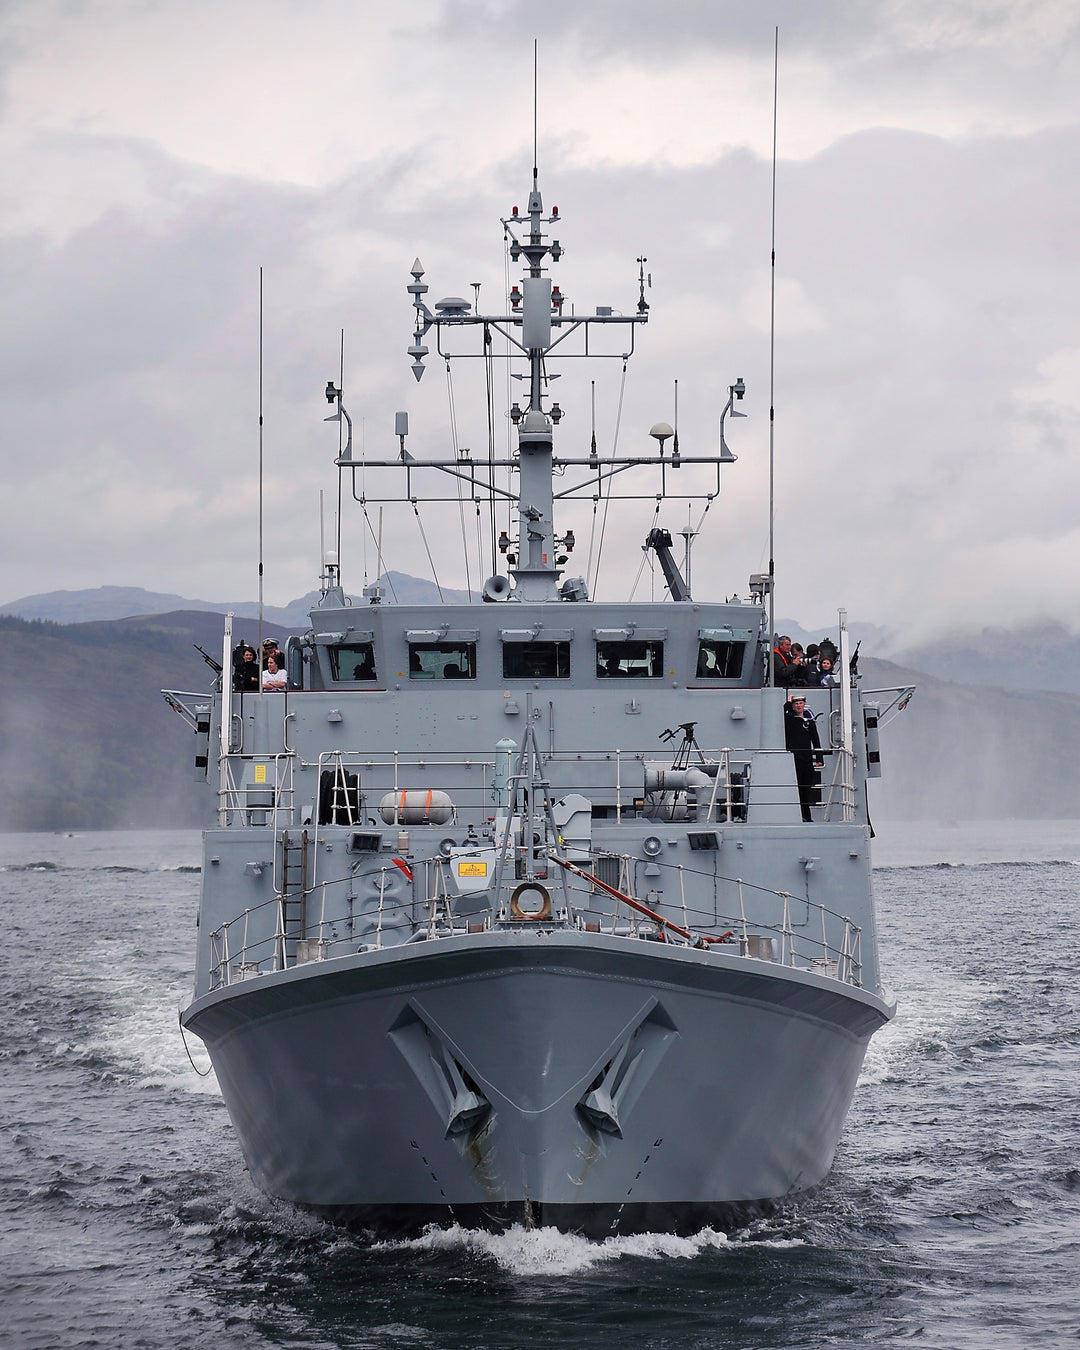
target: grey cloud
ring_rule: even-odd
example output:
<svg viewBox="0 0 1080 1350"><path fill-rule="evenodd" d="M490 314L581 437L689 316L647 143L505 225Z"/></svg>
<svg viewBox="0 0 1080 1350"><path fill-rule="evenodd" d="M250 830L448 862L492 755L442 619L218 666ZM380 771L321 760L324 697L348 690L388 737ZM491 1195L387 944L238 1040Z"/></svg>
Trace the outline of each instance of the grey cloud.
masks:
<svg viewBox="0 0 1080 1350"><path fill-rule="evenodd" d="M881 0L855 4L845 0L680 0L661 6L650 0L552 0L544 6L543 31L538 35L535 8L524 0L491 0L479 3L444 5L440 30L444 40L506 41L514 34L530 44L539 35L541 60L548 40L571 38L596 60L617 59L629 52L649 57L659 69L705 47L717 53L762 55L773 51L775 30L779 27L784 53L794 56L808 52L835 65L887 57L892 63L907 57L933 62L941 55L996 41L1016 46L1012 36L1023 34L1035 45L1073 45L1080 39L1080 20L1066 0L1039 0L1020 9L1013 0ZM1048 37L1039 29L1042 17Z"/></svg>
<svg viewBox="0 0 1080 1350"><path fill-rule="evenodd" d="M188 167L137 140L109 142L116 199L55 239L9 229L0 246L11 323L1 341L0 435L21 453L11 466L0 548L7 595L110 581L200 596L254 592L258 265L265 265L265 330L268 599L280 604L310 589L317 567L318 489L333 497L335 428L323 426L322 386L337 373L341 329L345 329L346 383L359 442L386 448L397 407L411 408L417 451L447 444L445 374L434 357L422 388L408 374L408 265L420 253L434 293L502 295L499 216L527 192L530 160L479 163L449 118L415 149L373 134L367 160L324 190L275 185ZM1076 460L1077 412L1044 394L1046 361L1075 346L1079 282L1070 263L1077 233L1080 131L1074 125L1030 134L953 140L882 128L846 137L808 161L779 164L777 356L778 560L794 613L817 625L839 599L858 617L901 626L952 623L962 589L964 615L990 622L1032 594L1074 624L1080 617L1067 577L1044 572L1053 548L1066 548L1080 477ZM649 256L653 312L629 375L622 412L622 445L647 444L647 427L669 414L678 378L683 446L711 446L729 380L746 377L750 418L731 430L739 458L695 554L695 583L704 594L732 593L759 567L764 543L768 426L769 163L744 149L695 167L570 167L570 139L545 146L543 190L565 217L560 283L573 304L633 306L637 255ZM457 372L460 444L483 444L487 430L477 365ZM589 437L589 389L572 370L560 384L568 445ZM408 506L387 533L388 566L418 571L419 546ZM893 8L844 6L862 16L843 40L879 51ZM637 52L655 38L652 8L620 26L619 50ZM598 395L599 441L611 444L617 411L618 366ZM435 542L446 583L460 585L447 528ZM351 566L358 569L365 526L353 512L346 530ZM575 10L599 43L604 19L629 7ZM637 550L651 506L622 535ZM103 147L87 135L74 139L90 157ZM512 5L498 11L509 24L525 12Z"/></svg>

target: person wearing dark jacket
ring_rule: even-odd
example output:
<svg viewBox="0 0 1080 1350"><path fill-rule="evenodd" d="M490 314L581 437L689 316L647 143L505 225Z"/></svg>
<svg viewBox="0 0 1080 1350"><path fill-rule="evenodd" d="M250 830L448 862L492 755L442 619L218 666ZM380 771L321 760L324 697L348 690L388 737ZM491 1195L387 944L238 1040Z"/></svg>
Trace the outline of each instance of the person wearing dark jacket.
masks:
<svg viewBox="0 0 1080 1350"><path fill-rule="evenodd" d="M776 640L773 651L773 677L776 687L788 687L792 682L791 638L784 634Z"/></svg>
<svg viewBox="0 0 1080 1350"><path fill-rule="evenodd" d="M820 770L824 762L820 749L820 742L814 717L806 707L805 694L794 693L784 707L786 749L792 752L803 822L812 822L812 806L820 802Z"/></svg>
<svg viewBox="0 0 1080 1350"><path fill-rule="evenodd" d="M254 648L245 643L241 643L233 650L233 688L237 691L258 691L260 682L260 670L257 654Z"/></svg>

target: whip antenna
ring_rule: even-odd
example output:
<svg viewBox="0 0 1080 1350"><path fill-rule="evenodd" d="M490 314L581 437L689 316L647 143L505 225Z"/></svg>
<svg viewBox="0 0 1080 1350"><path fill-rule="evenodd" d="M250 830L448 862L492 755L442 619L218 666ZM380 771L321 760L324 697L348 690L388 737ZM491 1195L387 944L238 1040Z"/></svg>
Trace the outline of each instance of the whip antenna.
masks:
<svg viewBox="0 0 1080 1350"><path fill-rule="evenodd" d="M769 663L770 685L775 687L775 574L774 551L775 513L775 406L774 393L775 371L775 290L776 268L776 177L777 153L778 25L774 35L774 83L771 194L771 238L769 384L769 565Z"/></svg>
<svg viewBox="0 0 1080 1350"><path fill-rule="evenodd" d="M337 554L337 561L340 570L341 563L341 539L343 468L339 466L337 488L337 510L335 536L335 547ZM339 389L343 389L344 381L344 350L345 334L342 328L340 338L339 377ZM339 458L343 452L342 446L343 424L339 421ZM340 580L341 573L339 569L338 575Z"/></svg>
<svg viewBox="0 0 1080 1350"><path fill-rule="evenodd" d="M538 179L538 39L534 39L534 130L533 181L535 189Z"/></svg>
<svg viewBox="0 0 1080 1350"><path fill-rule="evenodd" d="M264 304L263 266L259 268L259 321L258 344L258 648L260 659L262 654L264 611L264 503L263 499L264 465ZM259 682L259 692L262 693L262 678Z"/></svg>
<svg viewBox="0 0 1080 1350"><path fill-rule="evenodd" d="M320 539L320 558L323 572L325 573L325 558L326 554L325 541L324 496L324 492L321 488L319 491L319 517Z"/></svg>

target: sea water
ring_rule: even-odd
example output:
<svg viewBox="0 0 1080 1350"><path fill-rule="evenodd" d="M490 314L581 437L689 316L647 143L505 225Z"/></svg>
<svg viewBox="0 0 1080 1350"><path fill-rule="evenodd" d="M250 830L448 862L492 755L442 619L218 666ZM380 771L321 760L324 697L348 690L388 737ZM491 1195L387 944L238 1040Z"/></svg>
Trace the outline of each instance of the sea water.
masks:
<svg viewBox="0 0 1080 1350"><path fill-rule="evenodd" d="M493 1235L450 1227L409 1242L378 1243L351 1236L257 1193L247 1176L204 1051L181 1037L177 1012L189 996L200 850L197 834L0 835L0 1345L18 1347L354 1347L450 1350L548 1345L712 1348L915 1345L955 1350L1080 1344L1080 985L1077 962L1080 827L1072 823L998 822L880 828L875 854L883 965L900 1003L896 1019L873 1040L831 1177L813 1199L734 1235L705 1230L687 1239L655 1234L591 1242L545 1229Z"/></svg>

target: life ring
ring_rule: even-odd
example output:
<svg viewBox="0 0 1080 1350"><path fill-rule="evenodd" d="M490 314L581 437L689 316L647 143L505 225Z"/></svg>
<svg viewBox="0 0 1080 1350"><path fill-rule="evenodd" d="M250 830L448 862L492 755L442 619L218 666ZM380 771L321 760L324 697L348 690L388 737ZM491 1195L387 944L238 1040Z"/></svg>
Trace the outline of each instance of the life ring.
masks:
<svg viewBox="0 0 1080 1350"><path fill-rule="evenodd" d="M510 901L510 915L512 919L530 921L544 921L550 919L552 915L551 895L547 888L535 881L527 881L519 885L512 894ZM521 899L527 895L541 898L541 905L539 909L522 910Z"/></svg>

